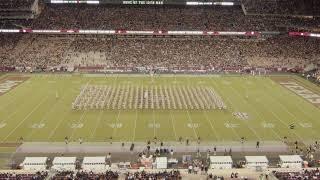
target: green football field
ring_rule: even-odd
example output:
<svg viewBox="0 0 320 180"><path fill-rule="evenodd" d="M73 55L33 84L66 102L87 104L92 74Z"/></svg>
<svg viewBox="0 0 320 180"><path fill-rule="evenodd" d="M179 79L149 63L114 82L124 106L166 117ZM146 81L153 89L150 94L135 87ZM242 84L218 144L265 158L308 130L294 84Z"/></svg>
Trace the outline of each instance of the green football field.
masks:
<svg viewBox="0 0 320 180"><path fill-rule="evenodd" d="M269 77L237 76L220 76L216 75L208 76L168 76L118 75L61 75L57 74L53 75L45 74L23 75L8 74L0 76L0 85L11 77L17 78L21 77L24 81L0 96L0 139L1 143L17 142L21 136L27 142L62 142L66 136L72 141L77 141L80 137L85 141L96 142L109 141L111 136L113 141L126 142L134 142L151 140L156 136L158 140L167 141L178 141L179 137L195 140L200 137L202 141L213 141L218 142L238 141L243 137L250 141L281 141L285 136L292 140L304 141L315 140L319 137L320 119L320 110L318 104L313 104L279 83L294 82L311 91L316 95L320 95L320 88L313 84L296 76L273 76ZM72 110L72 103L79 94L82 86L87 85L101 85L116 86L120 84L131 84L148 86L155 85L176 85L201 86L213 88L227 106L226 110L161 110L156 109L128 110L117 109L111 110L90 110Z"/></svg>

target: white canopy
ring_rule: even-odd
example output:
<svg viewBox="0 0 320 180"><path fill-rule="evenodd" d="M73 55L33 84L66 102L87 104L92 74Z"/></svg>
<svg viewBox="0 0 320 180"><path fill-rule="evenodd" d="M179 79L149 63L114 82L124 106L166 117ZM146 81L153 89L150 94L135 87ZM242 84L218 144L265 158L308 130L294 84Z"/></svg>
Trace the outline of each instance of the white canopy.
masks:
<svg viewBox="0 0 320 180"><path fill-rule="evenodd" d="M157 170L158 169L167 169L167 157L157 157L155 162Z"/></svg>
<svg viewBox="0 0 320 180"><path fill-rule="evenodd" d="M303 162L302 158L298 155L282 155L278 156L280 157L280 163L281 167L288 168L302 168L302 162Z"/></svg>
<svg viewBox="0 0 320 180"><path fill-rule="evenodd" d="M55 157L53 161L53 164L52 169L59 170L67 170L74 171L76 167L76 157Z"/></svg>
<svg viewBox="0 0 320 180"><path fill-rule="evenodd" d="M53 161L53 165L60 164L75 164L76 161L76 157L55 157Z"/></svg>
<svg viewBox="0 0 320 180"><path fill-rule="evenodd" d="M258 167L263 168L267 168L268 166L269 161L268 160L266 156L245 156L246 164L247 167L250 168L256 168Z"/></svg>
<svg viewBox="0 0 320 180"><path fill-rule="evenodd" d="M30 170L41 171L46 170L47 163L46 165L46 163L48 158L46 157L26 157L22 163L21 165L24 170Z"/></svg>
<svg viewBox="0 0 320 180"><path fill-rule="evenodd" d="M83 162L83 164L88 164L86 165L95 164L106 164L106 160L105 162L106 157L104 156L99 156L95 157L84 157Z"/></svg>
<svg viewBox="0 0 320 180"><path fill-rule="evenodd" d="M281 155L279 156L281 161L286 162L297 162L302 163L303 160L302 159L299 155Z"/></svg>
<svg viewBox="0 0 320 180"><path fill-rule="evenodd" d="M231 169L232 167L233 162L231 156L210 156L210 168L215 169Z"/></svg>
<svg viewBox="0 0 320 180"><path fill-rule="evenodd" d="M106 157L104 156L98 156L96 157L84 157L82 165L83 170L87 171L91 171L98 172L105 171L106 169Z"/></svg>

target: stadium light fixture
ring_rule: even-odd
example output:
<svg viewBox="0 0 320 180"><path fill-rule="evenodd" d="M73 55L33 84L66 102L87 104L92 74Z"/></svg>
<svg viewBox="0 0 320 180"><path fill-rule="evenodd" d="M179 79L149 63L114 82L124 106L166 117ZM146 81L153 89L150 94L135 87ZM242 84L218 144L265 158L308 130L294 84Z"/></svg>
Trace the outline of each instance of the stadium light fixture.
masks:
<svg viewBox="0 0 320 180"><path fill-rule="evenodd" d="M233 6L234 4L234 2L204 2L192 1L188 1L187 0L186 5L198 6L196 5L202 6L211 5L226 6Z"/></svg>
<svg viewBox="0 0 320 180"><path fill-rule="evenodd" d="M310 36L312 37L316 37L320 38L320 34L311 33Z"/></svg>
<svg viewBox="0 0 320 180"><path fill-rule="evenodd" d="M233 6L234 4L234 2L215 2L212 4L216 5L229 6Z"/></svg>
<svg viewBox="0 0 320 180"><path fill-rule="evenodd" d="M99 1L87 1L87 4L99 4Z"/></svg>
<svg viewBox="0 0 320 180"><path fill-rule="evenodd" d="M212 2L186 2L186 5L212 5Z"/></svg>

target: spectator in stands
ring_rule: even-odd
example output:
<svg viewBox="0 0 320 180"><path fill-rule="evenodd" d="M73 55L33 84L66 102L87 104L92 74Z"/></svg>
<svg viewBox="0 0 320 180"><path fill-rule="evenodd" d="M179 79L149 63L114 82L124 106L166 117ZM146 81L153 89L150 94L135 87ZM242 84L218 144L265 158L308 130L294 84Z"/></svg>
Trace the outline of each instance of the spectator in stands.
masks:
<svg viewBox="0 0 320 180"><path fill-rule="evenodd" d="M270 18L270 16L246 16L241 6L221 7L223 6L201 7L166 6L166 8L159 6L144 7L138 6L123 6L119 7L115 6L81 6L69 4L68 6L62 5L45 4L42 12L39 17L31 22L27 21L11 23L26 27L36 29L102 29L107 30L111 29L118 30L167 30L204 30L227 31L278 31L282 28L291 28L314 29L318 28L319 22L318 18L301 19L293 16L284 18L276 16ZM267 8L271 3L244 3L247 12L252 9L259 8L259 4ZM13 4L21 4L16 2L22 2L29 5L35 0L14 0ZM285 6L301 8L301 6L287 6L284 2L280 9L276 8L277 12L284 12ZM269 9L276 9L270 5ZM287 3L293 0L286 0ZM254 4L254 8L249 6ZM259 11L263 13L260 7ZM18 7L23 7L22 4Z"/></svg>
<svg viewBox="0 0 320 180"><path fill-rule="evenodd" d="M167 171L155 173L148 173L144 171L140 172L130 173L128 172L126 175L126 180L135 180L152 179L170 179L175 180L182 179L182 178L179 171L173 170L174 171L167 172Z"/></svg>
<svg viewBox="0 0 320 180"><path fill-rule="evenodd" d="M22 179L26 179L37 180L41 180L45 179L48 175L48 173L46 172L38 172L34 173L30 172L31 173L22 172L24 173L0 173L0 179L6 179L4 180L10 179L14 180L19 179L17 180Z"/></svg>
<svg viewBox="0 0 320 180"><path fill-rule="evenodd" d="M161 68L161 71L169 72L175 70L186 70L192 72L199 70L206 70L207 72L234 71L240 71L244 68L265 68L271 71L277 71L280 69L285 71L292 70L299 71L309 64L320 62L319 55L320 51L319 40L315 39L298 39L286 37L280 38L273 38L262 41L253 41L215 40L196 40L191 39L187 40L149 39L110 39L106 40L100 39L84 39L80 37L72 39L67 37L62 39L28 34L23 36L0 35L0 65L2 69L12 67L18 68L22 71L28 70L51 70L55 69L59 70L63 67L87 68L91 67L94 71L105 67L109 69L115 69L132 72L139 71L157 69Z"/></svg>
<svg viewBox="0 0 320 180"><path fill-rule="evenodd" d="M109 171L104 172L106 173L99 173L89 172L79 171L75 172L71 171L63 171L55 174L52 179L55 180L75 180L92 179L103 179L114 180L118 179L119 175L117 172Z"/></svg>

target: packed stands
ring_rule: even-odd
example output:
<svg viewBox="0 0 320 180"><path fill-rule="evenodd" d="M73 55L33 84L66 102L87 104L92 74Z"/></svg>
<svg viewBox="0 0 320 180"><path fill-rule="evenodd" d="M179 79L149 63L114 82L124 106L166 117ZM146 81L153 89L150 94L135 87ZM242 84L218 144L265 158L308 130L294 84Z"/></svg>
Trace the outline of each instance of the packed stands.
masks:
<svg viewBox="0 0 320 180"><path fill-rule="evenodd" d="M95 70L116 69L133 72L140 72L140 70L156 70L168 72L175 72L175 70L202 70L206 72L237 71L260 68L272 71L301 71L309 64L320 64L320 39L315 38L291 37L281 35L274 37L241 38L237 37L210 37L203 38L187 37L177 38L167 37L161 38L129 36L70 35L45 35L29 34L25 32L20 34L0 34L0 71L7 70L18 70L22 71L33 70L49 71L55 68L64 70L68 67L74 67L75 69L88 68ZM139 30L208 30L231 31L278 31L282 28L303 30L307 29L320 28L320 19L316 18L303 19L294 17L287 18L275 17L264 17L246 16L240 7L164 7L111 6L53 5L45 5L43 12L36 20L9 20L0 21L0 28L66 29ZM64 171L55 173L52 179L116 179L120 176L118 172L108 171L101 173L78 171ZM141 172L126 172L125 178L129 180L134 179L181 179L180 171L169 171L153 173ZM280 179L301 179L320 178L320 173L317 169L298 172L275 172L275 176ZM30 174L20 174L10 173L0 174L0 179L43 179L47 177L46 171ZM16 8L21 9L30 8L33 2L32 0L0 0L0 8ZM279 7L258 7L259 13L281 13L276 9ZM258 9L251 4L245 4L246 11L254 12ZM296 9L287 9L284 13L300 14ZM13 16L10 12L0 10L0 16ZM209 174L207 179L223 179L223 177ZM195 173L203 164L199 164L190 169ZM320 80L320 70L314 72L313 76ZM19 12L13 13L20 16ZM305 7L306 11L311 7Z"/></svg>
<svg viewBox="0 0 320 180"><path fill-rule="evenodd" d="M243 5L244 5L246 10L248 13L257 14L279 15L288 15L286 16L293 15L316 16L320 16L320 12L319 10L320 4L318 0L242 0Z"/></svg>
<svg viewBox="0 0 320 180"><path fill-rule="evenodd" d="M173 180L182 179L182 178L179 171L178 171L172 170L174 171L166 172L168 171L153 173L147 173L143 171L141 172L130 173L130 172L127 173L125 179L128 180L133 180L140 179L138 180L147 179L171 179Z"/></svg>
<svg viewBox="0 0 320 180"><path fill-rule="evenodd" d="M41 180L45 179L48 175L48 173L46 172L38 172L34 173L30 172L20 173L13 173L10 172L6 173L0 173L0 180L21 180L19 179L28 180Z"/></svg>
<svg viewBox="0 0 320 180"><path fill-rule="evenodd" d="M318 168L317 169L309 170L296 171L288 172L281 172L283 171L277 172L279 171L274 172L274 175L280 180L295 180L302 179L300 180L309 179L320 179L320 172Z"/></svg>
<svg viewBox="0 0 320 180"><path fill-rule="evenodd" d="M191 39L145 39L133 38L129 39L109 38L89 38L75 37L71 38L67 36L55 36L35 35L29 34L27 35L0 35L1 43L1 50L0 61L2 66L11 67L26 67L46 69L50 67L59 66L67 67L72 66L76 67L80 66L85 67L102 67L118 69L120 68L133 70L138 67L144 67L151 68L162 67L165 69L194 69L213 70L218 71L226 69L238 70L245 67L277 69L277 68L294 69L301 69L310 63L319 64L319 39L280 37L263 40L219 39L203 39L199 40Z"/></svg>
<svg viewBox="0 0 320 180"><path fill-rule="evenodd" d="M258 30L264 29L261 25L270 24L265 26L269 28L274 28L274 23L267 22L261 23L258 19L256 23L251 19L244 16L241 9L234 7L230 8L220 7L207 8L177 7L147 7L131 7L125 6L121 7L87 6L63 6L51 5L46 7L45 11L41 15L32 25L33 28L44 29L42 28L58 29L62 28L71 29L114 29L137 30L211 30L240 31L245 29ZM79 17L83 21L78 21Z"/></svg>
<svg viewBox="0 0 320 180"><path fill-rule="evenodd" d="M35 0L0 0L0 8L1 10L5 9L9 10L7 9L23 9L27 10L30 9Z"/></svg>
<svg viewBox="0 0 320 180"><path fill-rule="evenodd" d="M30 19L34 18L34 15L38 13L38 1L40 0L0 0L0 19L3 20L13 20L11 19L17 20L17 19L21 20L26 19ZM1 24L0 26L1 28Z"/></svg>
<svg viewBox="0 0 320 180"><path fill-rule="evenodd" d="M240 6L225 7L215 6L211 7L169 6L150 6L146 7L132 6L111 6L101 5L97 6L83 5L57 5L47 4L37 18L31 22L29 21L11 21L6 23L7 26L13 26L9 24L17 24L25 28L42 29L100 29L107 30L111 29L118 30L160 30L164 31L173 30L195 30L236 31L278 31L279 29L288 28L295 29L296 26L307 30L310 29L319 28L319 18L312 18L304 19L292 17L291 18L273 17L262 17L246 16L243 12Z"/></svg>
<svg viewBox="0 0 320 180"><path fill-rule="evenodd" d="M87 37L72 36L21 34L1 34L0 55L1 69L9 67L34 68L43 70L52 67L95 67L121 69L129 69L134 72L138 66L151 69L160 67L166 71L174 69L191 69L217 71L228 69L239 71L244 68L266 68L274 70L278 68L288 70L296 69L301 70L309 63L319 63L319 40L315 38L301 38L281 36L281 32L275 33L279 35L271 38L259 33L253 37L216 37L202 38L184 37L178 40L170 37L161 38L139 37L133 35L129 37L97 36ZM29 33L28 28L37 29L59 30L70 29L76 33L77 29L92 30L152 30L161 30L165 32L169 30L202 30L235 32L242 31L277 31L282 28L296 30L314 29L319 27L319 18L298 18L294 17L284 18L280 17L246 16L240 6L225 7L219 6L202 7L178 6L126 6L63 4L55 5L47 3L38 18L31 20L5 20L0 22L0 28L9 29L7 28L23 29L22 33ZM27 6L33 1L29 0L21 3Z"/></svg>
<svg viewBox="0 0 320 180"><path fill-rule="evenodd" d="M62 171L64 172L60 172L56 173L52 179L55 180L63 180L67 179L67 180L71 179L75 180L88 179L106 179L111 180L118 179L119 175L117 172L109 171L108 171L104 173L98 173L79 171L80 172L66 171Z"/></svg>

